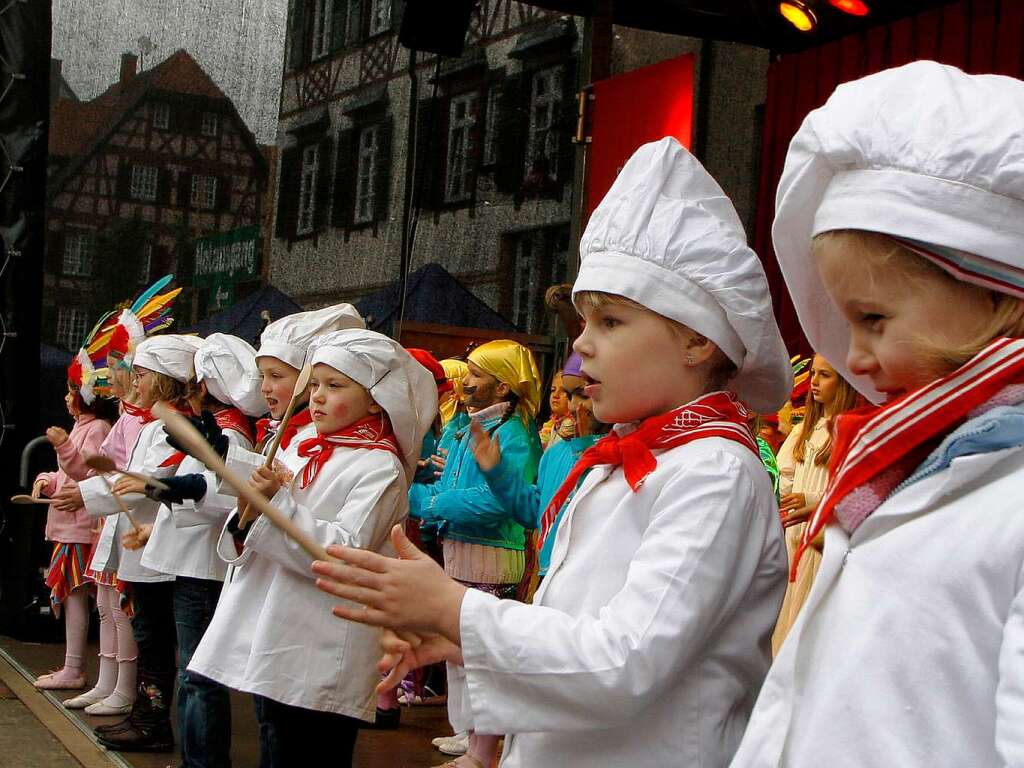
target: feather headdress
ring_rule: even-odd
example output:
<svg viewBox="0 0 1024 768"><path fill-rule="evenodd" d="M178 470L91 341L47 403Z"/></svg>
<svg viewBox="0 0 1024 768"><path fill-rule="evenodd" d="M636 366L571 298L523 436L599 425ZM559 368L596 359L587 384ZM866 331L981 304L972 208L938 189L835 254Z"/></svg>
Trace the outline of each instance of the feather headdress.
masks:
<svg viewBox="0 0 1024 768"><path fill-rule="evenodd" d="M171 326L174 321L170 315L172 303L181 291L180 287L162 294L159 292L174 280L173 275L166 275L142 292L130 305L114 316L103 329L108 352L114 352L127 359L132 355L136 346L145 338Z"/></svg>

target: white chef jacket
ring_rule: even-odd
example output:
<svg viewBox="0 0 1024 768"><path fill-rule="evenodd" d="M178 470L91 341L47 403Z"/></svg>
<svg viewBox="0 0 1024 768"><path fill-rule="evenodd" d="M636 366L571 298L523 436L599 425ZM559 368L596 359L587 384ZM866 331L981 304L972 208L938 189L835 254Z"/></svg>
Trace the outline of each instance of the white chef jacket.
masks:
<svg viewBox="0 0 1024 768"><path fill-rule="evenodd" d="M468 590L462 606L461 632L468 700L449 703L457 712L453 725L488 733L509 733L501 766L537 768L563 766L664 768L668 766L726 767L738 743L770 661L769 639L785 589L786 554L771 483L757 454L723 438L705 438L656 454L658 466L636 493L631 491L620 468L594 467L570 502L557 532L548 573L531 606Z"/></svg>
<svg viewBox="0 0 1024 768"><path fill-rule="evenodd" d="M145 567L141 562L143 550L125 550L121 543L121 537L131 529L131 524L118 505L101 476L94 476L78 483L86 509L93 518L106 517L94 552L91 566L95 571L116 570L119 579L129 582L157 582L173 580L173 575ZM160 466L176 452L167 442L162 421L155 420L143 425L125 469L159 478L174 474L176 466ZM127 494L122 499L139 525L155 523L160 503L140 494ZM111 484L116 482L114 477L109 477Z"/></svg>
<svg viewBox="0 0 1024 768"><path fill-rule="evenodd" d="M826 529L823 559L810 595L768 675L732 768L899 766L903 768L1020 768L1024 759L1024 448L956 457L948 467L891 496L849 536L836 524Z"/></svg>
<svg viewBox="0 0 1024 768"><path fill-rule="evenodd" d="M273 561L259 555L247 547L239 554L236 550L232 534L227 530L229 521L237 515L237 508L229 512L217 542L217 553L227 565L224 583L213 618L190 662L189 669L230 687L237 688L244 677L260 615L277 567ZM225 462L230 470L247 480L254 470L265 462L264 454L245 450L237 445L230 445ZM297 445L315 432L311 425L299 431L287 448L281 447L275 459L293 473L299 472L306 461L297 455ZM218 489L219 494L234 494L234 489L223 481Z"/></svg>
<svg viewBox="0 0 1024 768"><path fill-rule="evenodd" d="M338 713L368 721L375 718L375 688L380 678L375 666L380 655L379 630L337 619L330 610L340 600L316 589L309 555L262 516L253 524L245 542L246 552L252 551L254 558L238 571L248 570L256 560L273 562L273 573L253 632L249 656L241 675L217 680L236 689L262 695L288 705ZM335 543L393 555L389 540L390 529L406 517L408 506L406 477L399 458L384 450L336 448L311 485L303 490L297 478L289 489L283 487L271 502L323 545ZM206 675L209 665L197 666L194 660L189 668ZM299 478L304 459L295 473Z"/></svg>
<svg viewBox="0 0 1024 768"><path fill-rule="evenodd" d="M183 504L161 504L151 536L144 549L141 562L145 567L166 573L200 579L224 581L227 565L217 552L217 545L225 520L238 501L236 497L217 493L217 476L196 458L186 455L177 469L177 475L203 474L207 484L207 491L199 501L187 499ZM252 448L248 438L233 429L223 430L230 444L246 451Z"/></svg>

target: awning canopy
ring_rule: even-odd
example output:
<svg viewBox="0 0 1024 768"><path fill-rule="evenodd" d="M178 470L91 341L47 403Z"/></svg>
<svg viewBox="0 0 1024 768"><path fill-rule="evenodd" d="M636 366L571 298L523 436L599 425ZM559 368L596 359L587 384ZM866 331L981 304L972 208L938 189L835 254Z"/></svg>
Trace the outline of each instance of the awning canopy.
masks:
<svg viewBox="0 0 1024 768"><path fill-rule="evenodd" d="M516 330L515 326L487 305L438 264L430 263L409 274L404 317L405 321L512 332ZM397 281L354 304L366 321L369 328L388 333L400 313L401 301L401 284Z"/></svg>

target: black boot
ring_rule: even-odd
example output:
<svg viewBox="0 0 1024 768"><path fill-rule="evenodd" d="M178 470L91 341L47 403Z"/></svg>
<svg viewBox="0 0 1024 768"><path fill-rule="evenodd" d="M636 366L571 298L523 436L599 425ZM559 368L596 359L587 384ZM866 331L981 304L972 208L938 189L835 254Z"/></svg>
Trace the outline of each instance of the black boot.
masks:
<svg viewBox="0 0 1024 768"><path fill-rule="evenodd" d="M169 721L145 725L131 722L128 729L98 737L98 743L108 749L116 751L169 752L174 751L174 741L171 726Z"/></svg>
<svg viewBox="0 0 1024 768"><path fill-rule="evenodd" d="M170 720L169 705L169 698L160 686L150 683L140 683L137 700L128 719L122 723L108 727L102 732L97 731L98 742L106 748L121 751L141 751L162 752L173 751L174 743Z"/></svg>
<svg viewBox="0 0 1024 768"><path fill-rule="evenodd" d="M130 721L131 719L131 714L129 717L117 723L101 725L94 728L94 733L98 738L107 735L119 732L131 727Z"/></svg>

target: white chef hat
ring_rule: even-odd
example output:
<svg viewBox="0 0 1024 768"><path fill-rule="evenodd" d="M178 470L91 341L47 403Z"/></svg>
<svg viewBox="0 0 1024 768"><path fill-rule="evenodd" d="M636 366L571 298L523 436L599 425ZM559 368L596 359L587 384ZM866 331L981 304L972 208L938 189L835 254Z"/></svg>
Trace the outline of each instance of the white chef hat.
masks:
<svg viewBox="0 0 1024 768"><path fill-rule="evenodd" d="M581 267L572 292L597 291L624 296L657 313L681 323L714 342L739 370L730 386L754 411L771 412L782 406L792 389L792 369L774 317L766 276L757 255L747 246L743 228L730 200L702 166L677 140L670 137L641 146L630 158L591 217L580 243Z"/></svg>
<svg viewBox="0 0 1024 768"><path fill-rule="evenodd" d="M824 289L812 253L812 237L823 232L845 229L865 230L896 237L940 257L931 260L961 279L1024 296L1024 82L995 75L968 75L956 68L928 61L919 61L840 85L824 105L808 114L791 143L778 190L773 236L776 253L801 323L812 346L865 395L877 402L883 399L866 377L854 377L845 365L850 336L848 326Z"/></svg>
<svg viewBox="0 0 1024 768"><path fill-rule="evenodd" d="M145 339L141 341L135 351L133 365L165 375L184 383L190 382L195 377L194 360L195 354L203 341L200 337L174 334L168 334Z"/></svg>
<svg viewBox="0 0 1024 768"><path fill-rule="evenodd" d="M372 398L388 415L402 454L407 477L410 481L415 473L424 437L432 425L437 412L437 388L433 376L395 340L376 332L362 329L348 329L330 333L320 337L310 346L309 359L311 365L323 363L340 372L367 389Z"/></svg>
<svg viewBox="0 0 1024 768"><path fill-rule="evenodd" d="M320 336L333 331L351 328L363 329L366 325L358 312L351 304L344 303L316 310L295 313L269 323L261 335L261 342L257 357L264 356L274 357L297 369L302 368L306 358L306 352L312 341Z"/></svg>
<svg viewBox="0 0 1024 768"><path fill-rule="evenodd" d="M244 340L228 334L215 333L208 336L195 354L194 362L197 381L205 382L210 395L219 401L233 406L248 416L259 416L267 411L266 402L260 390L261 376L255 361L256 350Z"/></svg>

